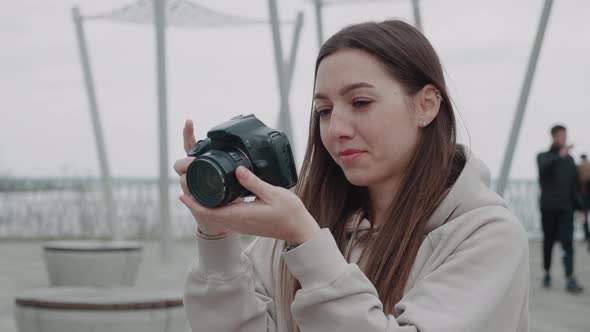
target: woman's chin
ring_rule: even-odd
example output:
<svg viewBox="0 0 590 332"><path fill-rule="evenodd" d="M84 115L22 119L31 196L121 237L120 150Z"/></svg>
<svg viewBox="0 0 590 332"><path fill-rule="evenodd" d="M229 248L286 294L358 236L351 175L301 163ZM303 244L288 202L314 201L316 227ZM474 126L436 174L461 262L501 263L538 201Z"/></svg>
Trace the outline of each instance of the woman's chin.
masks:
<svg viewBox="0 0 590 332"><path fill-rule="evenodd" d="M370 184L370 180L366 173L367 172L361 172L357 171L347 172L345 170L344 174L348 181L349 182L353 185L358 186L367 186Z"/></svg>

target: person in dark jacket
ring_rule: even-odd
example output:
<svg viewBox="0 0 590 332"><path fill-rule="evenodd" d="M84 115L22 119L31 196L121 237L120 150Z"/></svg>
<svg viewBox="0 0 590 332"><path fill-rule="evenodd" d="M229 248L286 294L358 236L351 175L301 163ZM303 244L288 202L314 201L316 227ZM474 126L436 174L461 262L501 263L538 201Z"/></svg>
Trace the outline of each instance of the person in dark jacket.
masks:
<svg viewBox="0 0 590 332"><path fill-rule="evenodd" d="M584 204L582 213L583 219L583 226L585 238L587 242L589 252L590 250L590 230L588 222L588 211L590 208L590 160L589 162L586 154L580 155L581 161L578 168L579 192Z"/></svg>
<svg viewBox="0 0 590 332"><path fill-rule="evenodd" d="M576 280L573 273L574 267L574 260L573 237L574 225L573 214L575 209L579 209L577 168L574 160L569 153L573 146L567 144L567 129L563 126L557 125L550 129L553 141L549 151L538 154L537 159L541 192L540 205L542 218L543 240L543 258L545 273L543 284L546 288L551 286L551 280L550 271L553 245L556 241L560 241L564 252L563 260L567 282L566 291L573 293L581 293L583 288Z"/></svg>

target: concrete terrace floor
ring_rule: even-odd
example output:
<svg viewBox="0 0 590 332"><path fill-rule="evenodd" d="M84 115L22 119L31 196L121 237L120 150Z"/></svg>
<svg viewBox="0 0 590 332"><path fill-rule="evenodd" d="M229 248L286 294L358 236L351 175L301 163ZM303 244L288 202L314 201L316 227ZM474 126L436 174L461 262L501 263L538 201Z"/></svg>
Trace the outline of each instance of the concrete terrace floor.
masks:
<svg viewBox="0 0 590 332"><path fill-rule="evenodd" d="M554 252L554 262L553 271L554 283L553 288L547 290L541 287L542 271L540 241L532 240L530 245L531 281L530 310L531 332L579 332L590 331L590 255L584 242L576 242L576 273L581 284L588 287L583 295L571 295L565 292L560 253L557 246ZM15 332L16 328L13 318L13 307L14 297L26 290L48 286L48 279L43 260L40 241L0 241L0 332ZM174 242L172 258L167 262L162 262L159 255L159 244L153 240L144 242L144 257L141 265L137 282L137 288L176 290L181 293L185 271L197 247L190 240Z"/></svg>

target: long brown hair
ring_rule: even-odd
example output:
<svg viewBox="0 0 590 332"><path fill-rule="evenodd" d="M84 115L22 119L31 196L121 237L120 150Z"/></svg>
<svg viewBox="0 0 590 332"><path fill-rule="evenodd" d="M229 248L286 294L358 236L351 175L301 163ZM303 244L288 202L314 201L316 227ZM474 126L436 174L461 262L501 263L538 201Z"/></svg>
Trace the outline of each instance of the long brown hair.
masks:
<svg viewBox="0 0 590 332"><path fill-rule="evenodd" d="M392 77L401 83L408 96L413 96L429 83L436 86L442 98L439 114L423 131L416 148L405 169L402 179L386 214L386 220L375 234L372 241L368 241L362 256L364 260L364 272L374 285L384 306L384 312L394 314L394 306L401 299L419 248L425 236L425 225L446 194L457 176L458 160L463 156L456 144L456 127L453 107L447 91L442 68L436 52L422 33L410 25L399 20L390 20L378 23L370 22L349 26L335 34L322 45L316 61L316 77L319 65L324 58L343 49L359 49L375 56L390 73ZM356 213L370 211L367 189L349 184L341 169L328 153L321 141L318 117L312 109L309 131L308 143L296 192L308 210L322 228L329 228L343 254L348 241L345 230L346 222ZM299 284L290 274L281 259L279 266L283 302L285 310L289 309Z"/></svg>

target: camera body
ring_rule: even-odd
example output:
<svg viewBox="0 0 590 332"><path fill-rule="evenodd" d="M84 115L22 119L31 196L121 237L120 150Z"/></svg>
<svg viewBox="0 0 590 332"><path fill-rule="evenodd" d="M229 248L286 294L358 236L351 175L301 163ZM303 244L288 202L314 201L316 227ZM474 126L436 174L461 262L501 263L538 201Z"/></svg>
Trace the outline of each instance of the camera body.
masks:
<svg viewBox="0 0 590 332"><path fill-rule="evenodd" d="M200 204L210 207L217 207L225 205L240 197L251 195L237 180L235 176L235 170L241 165L246 167L262 180L272 185L290 188L297 184L297 176L294 159L288 138L284 133L268 127L253 115L240 115L211 129L207 134L207 138L197 142L187 155L195 158L188 168L186 177L188 189Z"/></svg>

